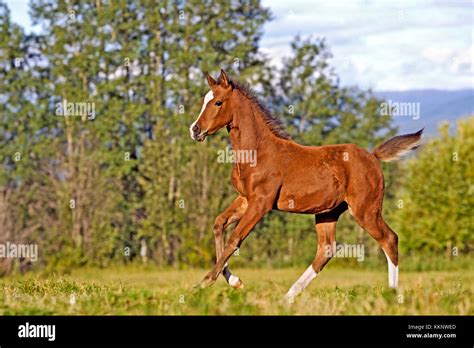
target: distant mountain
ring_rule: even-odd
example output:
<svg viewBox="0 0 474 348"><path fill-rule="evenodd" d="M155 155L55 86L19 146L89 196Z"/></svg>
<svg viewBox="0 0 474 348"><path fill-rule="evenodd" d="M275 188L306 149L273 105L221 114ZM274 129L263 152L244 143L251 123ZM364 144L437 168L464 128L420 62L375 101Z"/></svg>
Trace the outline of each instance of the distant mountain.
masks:
<svg viewBox="0 0 474 348"><path fill-rule="evenodd" d="M443 121L448 121L451 126L451 131L455 130L456 120L470 115L474 115L474 89L467 89L451 91L445 90L428 90L388 91L379 91L373 93L379 98L386 100L388 105L399 107L401 111L398 116L393 117L395 123L399 128L399 133L408 133L424 127L426 135L431 136L436 135L439 123ZM416 112L419 106L419 114Z"/></svg>

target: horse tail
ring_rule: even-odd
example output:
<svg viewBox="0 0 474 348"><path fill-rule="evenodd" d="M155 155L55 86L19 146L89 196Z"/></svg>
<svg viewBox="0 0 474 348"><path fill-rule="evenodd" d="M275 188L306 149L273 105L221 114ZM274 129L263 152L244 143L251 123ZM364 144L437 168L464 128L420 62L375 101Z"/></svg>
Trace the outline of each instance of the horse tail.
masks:
<svg viewBox="0 0 474 348"><path fill-rule="evenodd" d="M419 147L421 140L423 129L422 129L415 133L397 136L389 139L377 147L375 149L372 154L379 160L382 161L387 162L399 159L402 156L410 151L415 149Z"/></svg>

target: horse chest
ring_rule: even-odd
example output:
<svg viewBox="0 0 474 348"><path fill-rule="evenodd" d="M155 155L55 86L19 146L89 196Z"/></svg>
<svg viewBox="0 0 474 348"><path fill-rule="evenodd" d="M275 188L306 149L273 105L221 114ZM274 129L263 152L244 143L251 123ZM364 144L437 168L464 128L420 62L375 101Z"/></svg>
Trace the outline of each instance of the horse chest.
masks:
<svg viewBox="0 0 474 348"><path fill-rule="evenodd" d="M245 183L243 177L244 173L243 175L241 168L237 164L233 169L231 178L232 184L237 191L240 195L246 197L247 195L247 191L245 187Z"/></svg>
<svg viewBox="0 0 474 348"><path fill-rule="evenodd" d="M251 194L256 192L254 191L263 185L269 186L271 182L263 180L266 176L265 172L259 171L247 164L238 164L233 168L232 175L232 184L239 194L244 197L247 197ZM277 189L277 185L273 185L276 189Z"/></svg>

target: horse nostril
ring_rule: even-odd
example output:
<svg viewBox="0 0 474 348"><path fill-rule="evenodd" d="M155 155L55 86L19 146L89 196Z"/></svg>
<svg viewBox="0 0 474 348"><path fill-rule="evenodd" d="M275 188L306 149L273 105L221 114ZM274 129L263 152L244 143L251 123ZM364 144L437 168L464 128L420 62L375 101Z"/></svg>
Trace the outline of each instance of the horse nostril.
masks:
<svg viewBox="0 0 474 348"><path fill-rule="evenodd" d="M198 125L196 125L192 127L192 130L194 134L198 134L200 131L200 129Z"/></svg>

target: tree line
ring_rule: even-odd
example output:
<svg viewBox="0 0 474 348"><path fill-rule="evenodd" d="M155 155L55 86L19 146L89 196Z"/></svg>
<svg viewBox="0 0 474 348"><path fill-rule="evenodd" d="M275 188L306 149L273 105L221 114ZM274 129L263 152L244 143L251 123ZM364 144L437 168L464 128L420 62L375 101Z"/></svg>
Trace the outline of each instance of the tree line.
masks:
<svg viewBox="0 0 474 348"><path fill-rule="evenodd" d="M272 18L271 12L258 1L161 1L156 6L144 0L122 2L101 0L89 1L40 0L30 3L30 17L39 30L29 33L13 22L7 5L0 2L0 114L2 118L0 129L0 243L36 243L39 247L39 261L0 259L1 273L33 268L59 271L83 265L106 266L113 263L151 262L159 266L207 266L214 258L211 227L217 214L229 204L235 193L229 182L232 164L217 162L218 152L230 145L224 131L198 146L190 139L188 128L199 112L203 96L208 89L202 72L225 68L232 77L252 85L274 114L284 121L294 140L307 145L353 142L369 149L397 132L390 117L380 115L380 101L369 90L342 86L330 62L331 54L324 38L293 38L290 54L279 68L274 67L259 47L264 25ZM406 166L391 164L384 167L387 182L386 209L408 250L445 252L456 246L462 253L472 249L472 218L472 135L460 139L444 133L443 137L420 151L423 155ZM316 248L313 217L275 213L262 221L245 244L245 260L274 265L312 260ZM339 241L365 241L368 237L346 216L341 222ZM452 185L442 193L427 184L425 171L436 172L436 185ZM472 133L472 121L461 125L463 134ZM459 162L451 163L448 158L454 150L459 152ZM400 200L406 201L405 208L397 208ZM442 226L448 217L450 226Z"/></svg>

